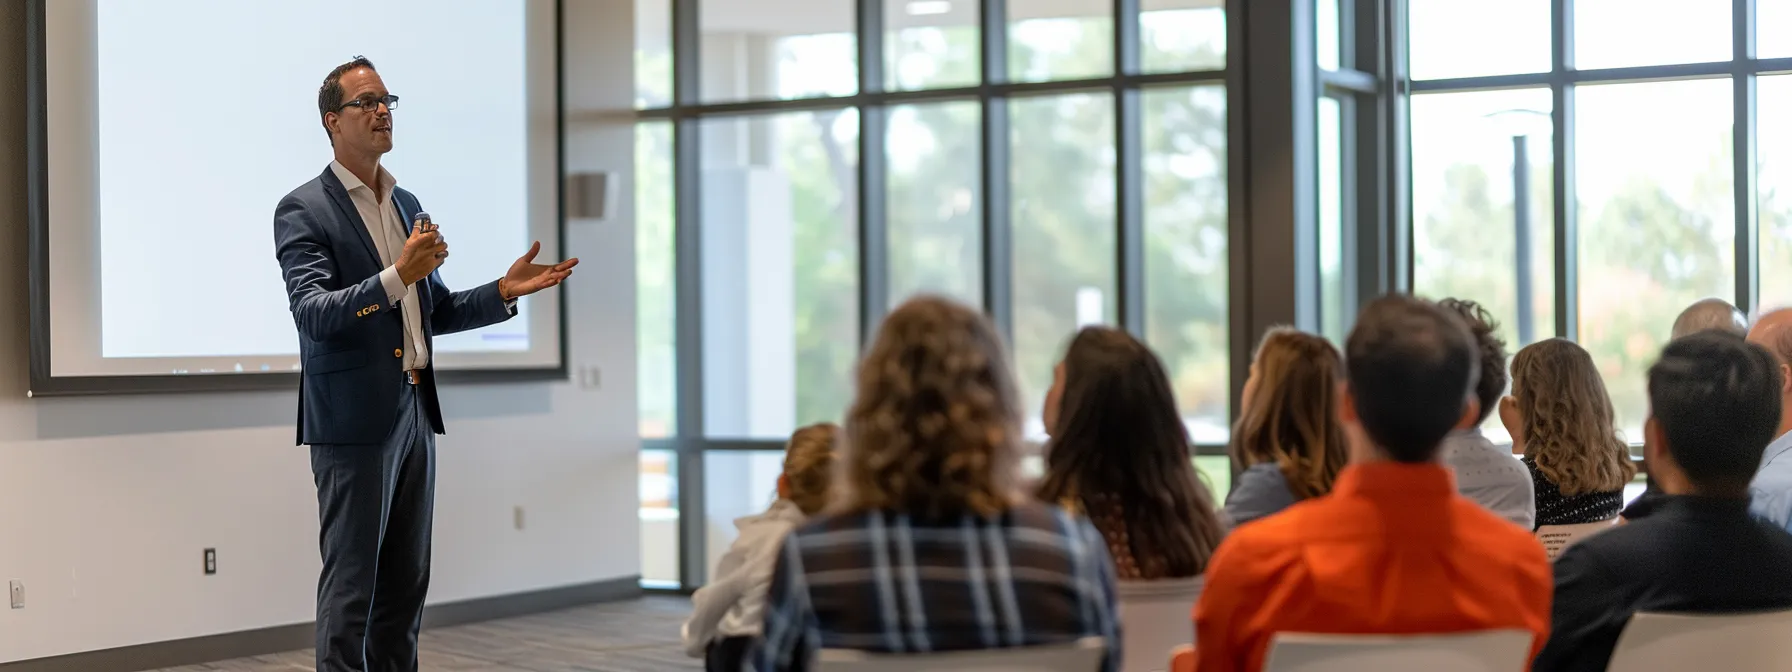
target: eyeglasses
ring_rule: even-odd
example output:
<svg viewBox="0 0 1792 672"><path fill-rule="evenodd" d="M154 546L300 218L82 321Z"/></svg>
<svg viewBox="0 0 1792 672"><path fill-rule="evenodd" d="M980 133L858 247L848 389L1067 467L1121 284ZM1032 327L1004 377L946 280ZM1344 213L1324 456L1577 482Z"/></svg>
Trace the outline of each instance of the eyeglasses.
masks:
<svg viewBox="0 0 1792 672"><path fill-rule="evenodd" d="M388 111L393 110L400 97L388 94L380 97L367 96L346 102L338 108L339 111L351 107L358 107L370 112L375 111L380 104L384 104Z"/></svg>

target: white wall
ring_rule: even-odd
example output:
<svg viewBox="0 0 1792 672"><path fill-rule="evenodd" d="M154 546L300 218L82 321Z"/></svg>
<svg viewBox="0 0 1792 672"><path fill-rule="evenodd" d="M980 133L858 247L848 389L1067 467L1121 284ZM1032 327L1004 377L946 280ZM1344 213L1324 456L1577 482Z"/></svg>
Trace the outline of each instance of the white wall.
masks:
<svg viewBox="0 0 1792 672"><path fill-rule="evenodd" d="M23 102L17 94L0 98L0 578L25 581L27 608L0 611L0 662L310 621L318 567L316 507L306 448L293 446L296 392L173 395L71 399L26 399L27 299ZM455 387L442 392L450 434L439 439L432 602L452 601L625 577L639 574L632 187L633 137L626 110L632 103L632 0L566 0L569 120L568 169L612 171L624 180L617 217L603 224L574 222L567 232L568 252L583 262L567 285L570 361L602 368L601 387L589 391L564 382ZM0 91L24 91L24 0L0 0L0 76ZM208 578L200 571L203 547L218 548L219 573ZM198 287L192 296L168 297L170 311L198 307L205 295ZM526 530L513 529L512 508L526 506Z"/></svg>

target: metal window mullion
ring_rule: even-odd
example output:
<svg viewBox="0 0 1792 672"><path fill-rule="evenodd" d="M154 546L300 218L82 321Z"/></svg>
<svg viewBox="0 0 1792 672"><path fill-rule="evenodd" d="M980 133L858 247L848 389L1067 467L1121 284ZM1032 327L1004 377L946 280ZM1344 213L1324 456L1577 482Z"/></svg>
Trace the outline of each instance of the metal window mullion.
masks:
<svg viewBox="0 0 1792 672"><path fill-rule="evenodd" d="M701 221L701 177L700 122L693 117L673 120L674 143L673 170L675 282L674 287L675 396L677 407L674 442L677 477L679 583L684 590L694 589L706 582L707 535L703 522L705 518L704 477L701 441L704 429ZM673 107L696 105L701 95L699 14L701 0L674 0L672 5Z"/></svg>
<svg viewBox="0 0 1792 672"><path fill-rule="evenodd" d="M1145 274L1142 117L1141 92L1135 88L1115 86L1114 98L1116 165L1115 262L1118 324L1142 340L1146 338ZM1114 64L1117 75L1132 75L1140 71L1141 15L1140 0L1114 0L1112 7L1114 27Z"/></svg>
<svg viewBox="0 0 1792 672"><path fill-rule="evenodd" d="M1576 205L1574 135L1575 123L1574 86L1561 77L1572 69L1574 60L1573 27L1573 0L1556 0L1552 6L1552 67L1556 77L1552 86L1554 112L1553 116L1554 198L1554 263L1556 336L1573 340L1578 337L1578 209Z"/></svg>
<svg viewBox="0 0 1792 672"><path fill-rule="evenodd" d="M986 93L981 97L982 107L980 134L984 157L982 164L982 283L983 307L1004 339L1011 343L1013 339L1012 301L1012 253L1010 207L1010 143L1008 98L1004 95ZM990 85L1007 81L1007 17L1005 0L984 0L981 6L981 29L982 83L987 93Z"/></svg>
<svg viewBox="0 0 1792 672"><path fill-rule="evenodd" d="M1120 326L1141 339L1145 338L1145 253L1143 211L1144 207L1142 121L1142 94L1139 90L1121 88L1115 90L1116 139L1116 268L1118 275L1118 318Z"/></svg>
<svg viewBox="0 0 1792 672"><path fill-rule="evenodd" d="M1359 189L1362 183L1373 183L1374 179L1361 179L1359 150L1363 147L1357 132L1359 108L1358 95L1339 96L1339 188L1340 219L1338 280L1342 285L1339 326L1347 334L1362 302L1362 288L1358 280L1364 266L1378 263L1379 259L1359 257L1360 227L1364 227L1364 219L1360 216L1362 204L1359 198Z"/></svg>
<svg viewBox="0 0 1792 672"><path fill-rule="evenodd" d="M857 223L858 236L859 341L862 349L870 341L876 325L887 311L889 302L889 248L886 201L887 197L887 107L866 103L858 108L860 123L859 135ZM859 83L861 94L875 95L885 91L884 39L884 0L858 0Z"/></svg>
<svg viewBox="0 0 1792 672"><path fill-rule="evenodd" d="M1250 303L1252 245L1250 219L1252 173L1248 117L1250 96L1246 88L1245 48L1252 23L1247 20L1247 0L1225 0L1227 40L1227 67L1225 72L1227 197L1227 254L1228 386L1228 427L1237 420L1242 392L1247 379L1252 356L1255 321ZM1232 477L1236 477L1242 465L1234 458L1231 464Z"/></svg>
<svg viewBox="0 0 1792 672"><path fill-rule="evenodd" d="M1734 114L1733 137L1733 172L1735 207L1734 257L1735 269L1735 303L1746 312L1756 308L1759 294L1759 261L1757 252L1759 220L1757 190L1757 76L1751 73L1742 72L1733 77ZM1756 0L1732 0L1733 14L1733 56L1739 66L1751 60L1756 56Z"/></svg>

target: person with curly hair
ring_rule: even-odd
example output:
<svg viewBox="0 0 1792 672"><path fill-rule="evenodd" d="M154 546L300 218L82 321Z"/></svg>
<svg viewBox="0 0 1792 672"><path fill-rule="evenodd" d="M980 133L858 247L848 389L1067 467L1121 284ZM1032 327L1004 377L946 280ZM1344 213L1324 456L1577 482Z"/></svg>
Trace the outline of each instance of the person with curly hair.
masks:
<svg viewBox="0 0 1792 672"><path fill-rule="evenodd" d="M1498 515L1526 529L1534 529L1536 514L1534 485L1526 467L1513 457L1510 450L1493 444L1479 428L1496 410L1508 383L1505 344L1497 335L1498 324L1484 308L1472 301L1450 298L1439 302L1440 307L1453 312L1462 319L1476 342L1480 360L1481 375L1474 391L1478 403L1475 410L1466 412L1444 444L1440 459L1454 472L1458 491Z"/></svg>
<svg viewBox="0 0 1792 672"><path fill-rule="evenodd" d="M1520 349L1512 364L1512 392L1500 403L1500 418L1512 437L1515 452L1523 455L1522 461L1531 474L1535 490L1537 526L1576 524L1604 521L1618 516L1623 506L1623 490L1636 473L1627 444L1614 429L1614 411L1601 376L1587 350L1572 341L1555 337Z"/></svg>
<svg viewBox="0 0 1792 672"><path fill-rule="evenodd" d="M912 298L887 315L857 368L855 397L847 411L836 500L822 517L797 528L784 541L768 593L756 669L765 672L806 669L819 649L849 649L880 653L918 653L1031 646L1100 637L1108 643L1101 670L1118 672L1121 660L1114 568L1103 537L1087 519L1024 495L1018 482L1022 415L1006 349L985 315L943 297Z"/></svg>

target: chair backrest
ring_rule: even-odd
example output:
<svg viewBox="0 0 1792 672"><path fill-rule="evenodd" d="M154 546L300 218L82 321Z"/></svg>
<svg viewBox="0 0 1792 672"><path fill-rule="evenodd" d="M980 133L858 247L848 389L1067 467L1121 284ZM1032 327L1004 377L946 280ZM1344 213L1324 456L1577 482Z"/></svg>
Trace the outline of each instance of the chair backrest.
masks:
<svg viewBox="0 0 1792 672"><path fill-rule="evenodd" d="M1633 616L1618 639L1608 669L1614 672L1647 672L1674 670L1720 669L1729 672L1779 671L1792 670L1792 648L1785 643L1792 639L1792 610L1743 614L1677 614L1639 613Z"/></svg>
<svg viewBox="0 0 1792 672"><path fill-rule="evenodd" d="M1548 525L1539 527L1535 533L1536 538L1543 544L1548 558L1553 561L1567 548L1580 540L1611 528L1619 522L1620 518L1615 518L1589 523L1561 525Z"/></svg>
<svg viewBox="0 0 1792 672"><path fill-rule="evenodd" d="M1447 634L1407 635L1352 635L1279 633L1273 638L1264 669L1268 672L1382 672L1388 670L1449 670L1453 672L1516 672L1527 667L1533 634L1522 630L1495 630Z"/></svg>
<svg viewBox="0 0 1792 672"><path fill-rule="evenodd" d="M819 652L810 668L811 672L1097 672L1101 667L1107 647L1102 637L1089 637L1068 644L923 654L879 654L837 649L825 649Z"/></svg>
<svg viewBox="0 0 1792 672"><path fill-rule="evenodd" d="M1162 672L1167 670L1166 652L1177 646L1194 642L1192 612L1204 585L1204 576L1189 578L1148 581L1121 581L1117 583L1117 603L1122 625L1123 672Z"/></svg>

